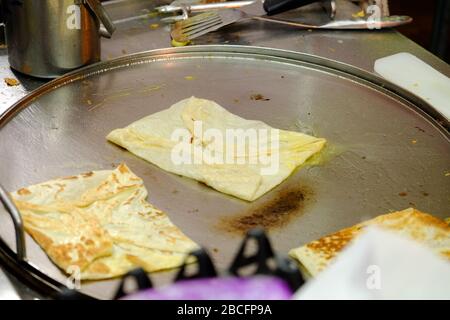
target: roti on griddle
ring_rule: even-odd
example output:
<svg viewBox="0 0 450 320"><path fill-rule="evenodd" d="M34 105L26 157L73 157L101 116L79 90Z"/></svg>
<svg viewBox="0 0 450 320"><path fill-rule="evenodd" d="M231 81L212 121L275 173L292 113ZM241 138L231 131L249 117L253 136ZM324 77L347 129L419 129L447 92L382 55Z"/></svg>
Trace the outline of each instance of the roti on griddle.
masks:
<svg viewBox="0 0 450 320"><path fill-rule="evenodd" d="M140 267L150 272L177 267L182 264L187 253L197 248L196 244L186 236L173 224L165 213L157 209L147 202L147 191L142 180L129 170L126 165L122 164L113 170L94 171L76 176L57 179L23 188L11 194L13 200L22 216L26 230L45 251L54 263L67 272L70 267L78 267L81 273L81 279L104 279L122 275L133 268Z"/></svg>
<svg viewBox="0 0 450 320"><path fill-rule="evenodd" d="M123 128L114 130L107 135L108 140L167 171L200 181L221 192L249 201L255 200L279 184L310 157L321 150L327 140L296 132L275 129L260 121L247 120L231 113L213 101L192 97L183 100L164 110L143 118ZM182 150L188 161L175 162L173 155L175 150ZM185 131L184 139L178 139L173 135ZM211 155L210 160L205 160L205 154ZM239 149L238 140L242 142L243 148Z"/></svg>
<svg viewBox="0 0 450 320"><path fill-rule="evenodd" d="M301 265L310 275L315 276L328 266L339 253L364 230L365 227L372 225L391 231L421 243L450 261L450 226L443 221L433 216L415 209L411 208L383 215L377 217L329 235L290 251L288 255L300 262Z"/></svg>

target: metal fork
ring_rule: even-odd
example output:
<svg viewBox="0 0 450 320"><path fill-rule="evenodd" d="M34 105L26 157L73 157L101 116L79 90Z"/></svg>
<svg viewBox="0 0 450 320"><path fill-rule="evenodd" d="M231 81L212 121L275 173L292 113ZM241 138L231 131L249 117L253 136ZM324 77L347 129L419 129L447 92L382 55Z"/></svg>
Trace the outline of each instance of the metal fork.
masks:
<svg viewBox="0 0 450 320"><path fill-rule="evenodd" d="M233 9L226 9L224 10L210 11L202 13L184 20L176 22L172 27L171 36L175 41L182 42L186 42L235 22L253 18L242 11Z"/></svg>
<svg viewBox="0 0 450 320"><path fill-rule="evenodd" d="M311 26L279 20L278 20L264 16L259 16L251 15L237 9L223 9L221 10L211 11L205 12L181 21L176 22L172 27L171 38L178 42L186 42L230 24L240 21L248 20L252 19L266 21L279 24L300 26L305 27L311 27Z"/></svg>
<svg viewBox="0 0 450 320"><path fill-rule="evenodd" d="M171 35L172 39L179 42L186 42L235 22L252 19L266 21L274 23L303 28L316 29L338 29L342 30L349 29L367 29L392 27L396 27L405 24L409 23L413 20L407 16L390 16L381 18L379 21L371 21L363 19L353 20L341 20L331 21L322 25L311 25L292 21L288 21L266 16L258 16L250 15L238 9L226 9L214 11L206 12L175 23L172 28Z"/></svg>

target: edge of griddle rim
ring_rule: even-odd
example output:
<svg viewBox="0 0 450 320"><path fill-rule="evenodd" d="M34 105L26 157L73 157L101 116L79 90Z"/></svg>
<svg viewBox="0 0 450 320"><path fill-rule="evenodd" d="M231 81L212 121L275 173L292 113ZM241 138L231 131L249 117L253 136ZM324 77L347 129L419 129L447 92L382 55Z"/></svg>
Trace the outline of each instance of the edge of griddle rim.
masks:
<svg viewBox="0 0 450 320"><path fill-rule="evenodd" d="M316 55L281 49L254 46L234 45L197 45L195 46L166 48L150 50L121 56L107 61L101 61L78 69L54 79L32 91L9 107L0 117L0 128L18 112L31 104L35 99L48 92L72 82L87 78L93 75L124 67L124 64L129 65L141 63L150 60L156 60L168 55L183 56L194 54L208 54L212 57L218 53L232 55L249 55L274 58L281 60L295 61L313 65L318 69L326 70L331 69L344 75L353 80L364 80L366 85L375 86L380 90L389 95L393 95L413 105L423 111L422 115L435 122L448 139L450 136L450 120L423 99L385 79L375 74L352 65Z"/></svg>

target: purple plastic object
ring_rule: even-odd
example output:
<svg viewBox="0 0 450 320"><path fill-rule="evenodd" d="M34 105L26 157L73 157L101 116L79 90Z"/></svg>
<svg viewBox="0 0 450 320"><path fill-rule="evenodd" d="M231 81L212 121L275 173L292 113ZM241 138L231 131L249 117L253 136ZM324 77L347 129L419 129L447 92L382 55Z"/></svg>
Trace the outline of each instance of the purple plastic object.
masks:
<svg viewBox="0 0 450 320"><path fill-rule="evenodd" d="M284 300L291 299L293 293L288 284L282 279L276 277L259 275L246 278L233 277L211 278L206 278L190 280L184 280L176 282L170 286L157 289L147 289L127 296L121 299L132 300Z"/></svg>

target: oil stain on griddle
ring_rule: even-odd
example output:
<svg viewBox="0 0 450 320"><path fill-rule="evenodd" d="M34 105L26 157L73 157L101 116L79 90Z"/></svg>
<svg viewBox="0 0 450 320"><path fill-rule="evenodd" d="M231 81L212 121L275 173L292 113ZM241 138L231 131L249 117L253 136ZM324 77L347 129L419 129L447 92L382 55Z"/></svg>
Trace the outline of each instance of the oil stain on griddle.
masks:
<svg viewBox="0 0 450 320"><path fill-rule="evenodd" d="M242 235L252 228L261 227L267 231L280 228L286 225L295 218L303 214L306 204L312 201L314 195L312 191L309 187L303 186L302 187L290 188L281 191L273 198L259 206L251 208L243 213L229 217L222 218L218 225L219 229L223 230L227 232Z"/></svg>

